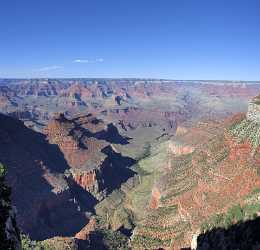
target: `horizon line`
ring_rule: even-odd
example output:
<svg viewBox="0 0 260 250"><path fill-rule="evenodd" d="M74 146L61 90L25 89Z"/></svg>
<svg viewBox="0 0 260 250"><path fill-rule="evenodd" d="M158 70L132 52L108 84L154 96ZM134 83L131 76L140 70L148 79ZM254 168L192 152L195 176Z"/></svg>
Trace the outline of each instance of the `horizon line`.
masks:
<svg viewBox="0 0 260 250"><path fill-rule="evenodd" d="M85 79L90 80L140 80L165 81L196 81L207 82L205 81L214 82L212 81L219 82L259 82L260 84L260 80L236 80L216 79L177 79L159 78L139 77L20 77L22 78L16 77L0 77L0 80L81 80Z"/></svg>

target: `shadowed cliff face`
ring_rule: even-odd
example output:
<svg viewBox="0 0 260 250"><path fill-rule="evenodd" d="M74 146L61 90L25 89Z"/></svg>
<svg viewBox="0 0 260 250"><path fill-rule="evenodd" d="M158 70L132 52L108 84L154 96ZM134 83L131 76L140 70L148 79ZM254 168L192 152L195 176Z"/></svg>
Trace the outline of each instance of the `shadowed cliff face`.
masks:
<svg viewBox="0 0 260 250"><path fill-rule="evenodd" d="M94 195L101 198L112 191L135 174L129 168L135 161L116 152L110 144L110 141L124 145L128 140L121 136L112 124L107 126L101 121L90 115L69 120L60 115L48 128L48 137L25 127L21 121L0 114L0 159L8 168L7 180L12 189L12 197L13 203L17 208L17 222L23 233L29 234L31 238L40 240L56 236L73 236L87 224L88 218L85 213L93 212L93 208L98 202Z"/></svg>
<svg viewBox="0 0 260 250"><path fill-rule="evenodd" d="M17 222L22 232L27 233L34 239L43 239L58 235L62 235L66 236L73 235L86 223L87 219L83 212L79 212L77 208L80 204L75 198L63 173L69 167L65 159L57 146L48 144L44 135L35 132L25 127L23 123L12 118L0 114L0 159L4 165L8 166L7 182L12 187L12 200L17 209Z"/></svg>
<svg viewBox="0 0 260 250"><path fill-rule="evenodd" d="M198 236L194 247L189 249L198 250L224 250L229 249L234 250L232 249L247 250L256 250L260 248L260 218L256 218L256 219L244 222L239 223L231 226L227 228L216 228Z"/></svg>
<svg viewBox="0 0 260 250"><path fill-rule="evenodd" d="M134 171L129 168L136 163L136 160L132 159L133 158L123 156L119 153L115 152L111 147L112 146L108 146L101 151L107 155L107 157L102 167L103 171L104 185L107 189L108 193L110 193L114 190L120 188L121 184L127 181L127 180L135 175Z"/></svg>

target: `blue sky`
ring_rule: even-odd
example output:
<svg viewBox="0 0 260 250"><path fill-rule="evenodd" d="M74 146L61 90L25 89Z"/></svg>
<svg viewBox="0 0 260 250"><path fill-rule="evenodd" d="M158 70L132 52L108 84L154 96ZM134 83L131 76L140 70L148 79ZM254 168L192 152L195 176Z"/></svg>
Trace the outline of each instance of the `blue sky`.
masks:
<svg viewBox="0 0 260 250"><path fill-rule="evenodd" d="M260 80L260 0L255 0L3 0L0 4L0 77L143 77L177 79L207 79Z"/></svg>

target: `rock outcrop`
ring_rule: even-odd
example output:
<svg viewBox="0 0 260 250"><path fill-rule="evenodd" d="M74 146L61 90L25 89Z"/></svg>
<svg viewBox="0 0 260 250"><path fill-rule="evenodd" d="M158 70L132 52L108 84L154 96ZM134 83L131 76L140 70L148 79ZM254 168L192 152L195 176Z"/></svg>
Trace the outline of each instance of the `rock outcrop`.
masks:
<svg viewBox="0 0 260 250"><path fill-rule="evenodd" d="M84 241L89 240L90 233L95 231L96 227L96 220L93 216L93 218L91 218L88 224L78 232L75 236L76 239L82 240Z"/></svg>
<svg viewBox="0 0 260 250"><path fill-rule="evenodd" d="M250 100L248 107L247 118L248 120L253 122L260 123L260 96L256 96L258 97L253 98L251 102Z"/></svg>
<svg viewBox="0 0 260 250"><path fill-rule="evenodd" d="M126 139L120 135L116 128L113 124L106 124L101 120L90 114L72 119L68 119L62 114L61 114L49 123L45 131L51 144L57 144L69 165L71 175L75 182L98 199L102 199L105 193L110 192L113 188L133 175L133 172L129 169L126 168L135 162L134 160L122 156L113 150L111 143L120 144L128 143Z"/></svg>

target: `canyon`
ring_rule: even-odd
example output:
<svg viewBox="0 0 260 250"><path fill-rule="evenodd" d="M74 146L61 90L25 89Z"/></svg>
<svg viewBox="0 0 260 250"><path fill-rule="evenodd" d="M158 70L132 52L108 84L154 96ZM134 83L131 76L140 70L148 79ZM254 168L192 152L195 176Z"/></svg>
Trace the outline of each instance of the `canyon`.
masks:
<svg viewBox="0 0 260 250"><path fill-rule="evenodd" d="M251 220L260 213L257 203L260 189L259 168L260 156L259 97L255 97L260 91L260 86L257 82L201 81L176 81L143 79L1 79L0 84L0 162L7 167L6 184L12 188L11 199L15 210L17 225L22 235L27 235L30 239L50 248L59 250L66 249L176 249L199 248L207 240L209 245L214 238L209 232L215 228L227 228L239 222ZM242 213L240 220L231 213L238 210Z"/></svg>

